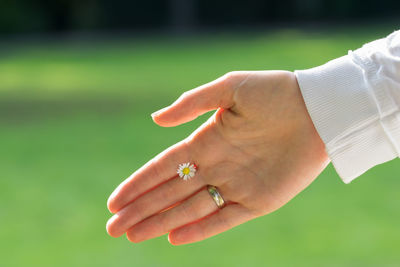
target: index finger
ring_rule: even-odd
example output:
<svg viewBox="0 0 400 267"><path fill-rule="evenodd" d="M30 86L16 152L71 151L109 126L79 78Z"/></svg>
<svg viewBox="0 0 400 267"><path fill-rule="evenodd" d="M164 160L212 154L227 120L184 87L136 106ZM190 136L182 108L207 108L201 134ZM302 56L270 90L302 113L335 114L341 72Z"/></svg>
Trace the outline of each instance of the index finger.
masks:
<svg viewBox="0 0 400 267"><path fill-rule="evenodd" d="M114 214L141 195L163 183L177 176L176 170L177 166L177 163L193 162L189 152L187 141L183 140L167 149L159 154L130 176L117 187L110 196L107 203L108 209Z"/></svg>

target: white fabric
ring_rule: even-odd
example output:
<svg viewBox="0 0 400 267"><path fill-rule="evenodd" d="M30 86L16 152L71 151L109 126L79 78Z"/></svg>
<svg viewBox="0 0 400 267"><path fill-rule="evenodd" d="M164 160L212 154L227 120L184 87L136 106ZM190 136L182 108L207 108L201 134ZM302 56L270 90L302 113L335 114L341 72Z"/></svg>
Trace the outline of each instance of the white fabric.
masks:
<svg viewBox="0 0 400 267"><path fill-rule="evenodd" d="M385 38L367 44L355 51L349 51L348 55L331 61L324 65L307 70L295 71L298 82L309 113L318 132L326 146L326 150L336 170L346 184L376 165L400 156L400 34L399 30Z"/></svg>

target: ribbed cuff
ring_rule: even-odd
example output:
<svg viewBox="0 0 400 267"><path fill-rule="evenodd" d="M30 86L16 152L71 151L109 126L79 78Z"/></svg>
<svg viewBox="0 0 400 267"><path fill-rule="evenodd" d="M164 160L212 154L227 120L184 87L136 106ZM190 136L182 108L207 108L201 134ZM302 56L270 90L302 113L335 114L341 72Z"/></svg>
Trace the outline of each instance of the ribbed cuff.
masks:
<svg viewBox="0 0 400 267"><path fill-rule="evenodd" d="M365 78L364 70L354 63L351 57L348 55L331 61L324 65L309 70L295 71L296 76L309 113L318 132L326 146L326 150L337 172L345 183L348 183L372 167L397 157L397 153L385 127L385 123L381 120L376 100ZM384 118L386 120L398 120L396 112Z"/></svg>

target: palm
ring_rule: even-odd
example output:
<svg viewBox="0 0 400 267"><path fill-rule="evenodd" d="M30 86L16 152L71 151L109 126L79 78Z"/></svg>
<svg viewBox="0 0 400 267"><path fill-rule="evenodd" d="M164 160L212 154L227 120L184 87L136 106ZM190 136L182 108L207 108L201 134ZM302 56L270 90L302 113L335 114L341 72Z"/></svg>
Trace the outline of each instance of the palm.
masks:
<svg viewBox="0 0 400 267"><path fill-rule="evenodd" d="M164 126L173 126L190 120L211 109L219 108L213 116L188 138L165 151L136 172L116 189L109 201L109 209L117 214L108 222L108 231L113 236L119 236L126 232L131 241L138 242L170 232L169 241L174 244L180 244L198 241L226 230L258 216L266 214L282 206L308 185L320 173L327 163L324 147L309 119L295 80L290 72L241 72L223 78L185 94L175 103L154 118L157 123ZM176 177L175 169L182 162L193 162L199 167L194 179L183 181ZM219 210L204 188L209 184L216 186L228 204L224 209Z"/></svg>

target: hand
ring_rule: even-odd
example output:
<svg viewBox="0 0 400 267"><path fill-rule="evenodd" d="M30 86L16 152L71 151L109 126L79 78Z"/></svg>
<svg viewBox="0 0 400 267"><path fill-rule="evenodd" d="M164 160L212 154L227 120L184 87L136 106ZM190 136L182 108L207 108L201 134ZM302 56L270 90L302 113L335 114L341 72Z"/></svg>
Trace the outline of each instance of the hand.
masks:
<svg viewBox="0 0 400 267"><path fill-rule="evenodd" d="M157 156L129 177L113 192L108 201L108 209L115 214L108 222L107 231L111 236L118 237L125 233L130 241L139 242L162 235L169 232L169 241L175 245L199 241L220 233L254 218L267 214L281 207L311 183L326 166L329 162L324 145L316 131L306 109L294 73L282 71L248 71L229 73L215 81L185 93L172 105L154 114L153 119L159 125L169 127L187 122L208 111L218 109L213 116L186 139L171 147ZM188 181L184 181L176 175L178 165L185 162L194 163L199 167L194 177ZM208 184L216 186L227 203L226 207L219 209L205 188Z"/></svg>

